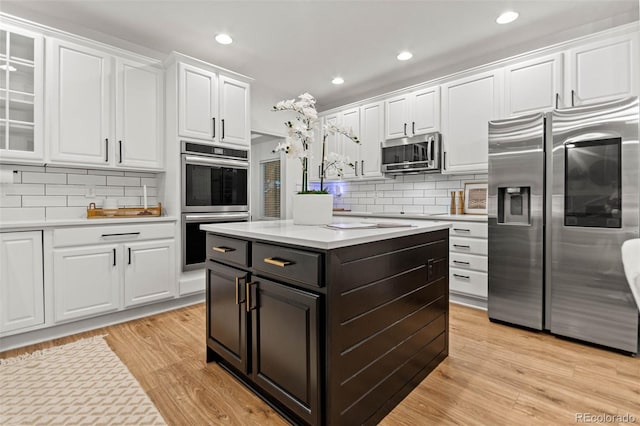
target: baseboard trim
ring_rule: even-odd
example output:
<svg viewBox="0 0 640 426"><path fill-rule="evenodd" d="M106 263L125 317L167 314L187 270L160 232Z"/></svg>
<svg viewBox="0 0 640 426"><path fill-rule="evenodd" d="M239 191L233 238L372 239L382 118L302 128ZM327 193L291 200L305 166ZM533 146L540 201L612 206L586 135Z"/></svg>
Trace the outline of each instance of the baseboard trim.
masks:
<svg viewBox="0 0 640 426"><path fill-rule="evenodd" d="M205 302L205 293L201 292L179 298L142 306L108 314L53 326L39 329L32 331L0 338L0 352L75 334L108 326L133 320L200 303Z"/></svg>
<svg viewBox="0 0 640 426"><path fill-rule="evenodd" d="M450 292L449 297L450 302L456 304L478 309L487 311L487 299L471 296L464 295L458 293Z"/></svg>

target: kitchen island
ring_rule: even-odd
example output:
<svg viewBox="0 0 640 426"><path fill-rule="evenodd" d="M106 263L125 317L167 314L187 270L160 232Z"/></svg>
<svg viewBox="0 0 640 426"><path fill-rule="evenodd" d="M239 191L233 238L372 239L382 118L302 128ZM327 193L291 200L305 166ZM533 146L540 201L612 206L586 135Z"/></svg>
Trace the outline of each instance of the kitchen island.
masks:
<svg viewBox="0 0 640 426"><path fill-rule="evenodd" d="M207 363L216 360L294 424L327 425L375 424L387 414L448 355L448 222L396 221L392 228L334 229L322 226L298 226L289 221L252 222L202 225L207 234ZM391 224L388 220L360 220L340 217L339 222Z"/></svg>

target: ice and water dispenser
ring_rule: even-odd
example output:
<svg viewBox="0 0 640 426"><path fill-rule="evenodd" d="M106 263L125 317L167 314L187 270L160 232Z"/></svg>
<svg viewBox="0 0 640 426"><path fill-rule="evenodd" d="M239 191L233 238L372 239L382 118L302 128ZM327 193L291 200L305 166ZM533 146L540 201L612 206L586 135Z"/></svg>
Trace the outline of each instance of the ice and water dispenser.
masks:
<svg viewBox="0 0 640 426"><path fill-rule="evenodd" d="M518 187L498 187L498 214L497 223L501 224L522 225L530 225L531 221L530 199L531 187L525 186Z"/></svg>

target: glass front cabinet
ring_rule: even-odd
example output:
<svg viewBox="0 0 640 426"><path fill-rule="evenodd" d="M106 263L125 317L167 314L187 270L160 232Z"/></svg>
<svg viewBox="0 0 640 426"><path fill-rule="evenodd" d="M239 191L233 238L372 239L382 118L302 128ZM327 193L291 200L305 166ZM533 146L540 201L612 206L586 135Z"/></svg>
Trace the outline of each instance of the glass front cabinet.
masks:
<svg viewBox="0 0 640 426"><path fill-rule="evenodd" d="M43 161L43 36L39 34L0 23L0 161L14 160L35 161Z"/></svg>

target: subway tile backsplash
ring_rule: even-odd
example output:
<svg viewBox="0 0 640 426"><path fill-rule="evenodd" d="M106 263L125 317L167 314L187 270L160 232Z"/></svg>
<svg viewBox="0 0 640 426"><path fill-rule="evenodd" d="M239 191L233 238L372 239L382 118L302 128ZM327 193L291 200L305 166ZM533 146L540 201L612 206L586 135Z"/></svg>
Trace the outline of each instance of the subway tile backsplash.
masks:
<svg viewBox="0 0 640 426"><path fill-rule="evenodd" d="M15 170L13 183L0 184L0 221L86 218L86 209L91 202L95 203L97 207L101 207L105 198L117 198L119 207L133 207L143 205L143 186L147 185L148 204L152 206L157 204L157 174L153 173L68 168L39 166L10 165L1 165L1 170Z"/></svg>
<svg viewBox="0 0 640 426"><path fill-rule="evenodd" d="M328 189L334 196L334 207L348 209L355 211L394 213L448 213L450 205L450 192L463 190L465 182L487 182L488 174L443 175L439 174L398 175L395 180L385 180L361 182L348 181L344 182L330 182L326 185Z"/></svg>

